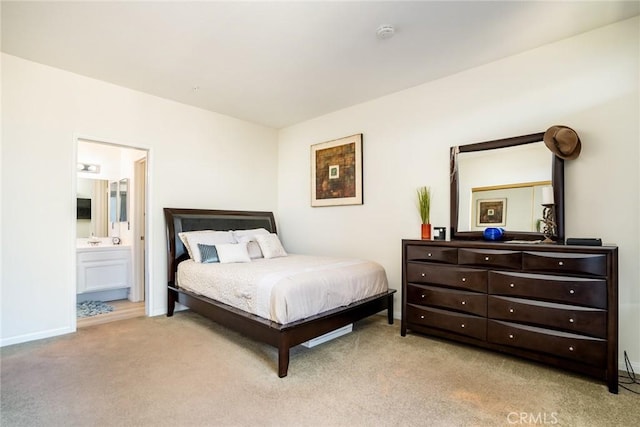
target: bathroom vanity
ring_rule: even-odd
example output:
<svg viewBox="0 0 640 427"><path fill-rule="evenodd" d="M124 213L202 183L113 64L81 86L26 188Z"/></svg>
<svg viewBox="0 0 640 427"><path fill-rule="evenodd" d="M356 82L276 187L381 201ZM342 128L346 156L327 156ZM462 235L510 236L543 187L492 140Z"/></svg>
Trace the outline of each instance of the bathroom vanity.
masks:
<svg viewBox="0 0 640 427"><path fill-rule="evenodd" d="M79 243L77 247L77 293L79 294L102 291L130 288L131 284L131 246L116 245L105 243L94 245Z"/></svg>

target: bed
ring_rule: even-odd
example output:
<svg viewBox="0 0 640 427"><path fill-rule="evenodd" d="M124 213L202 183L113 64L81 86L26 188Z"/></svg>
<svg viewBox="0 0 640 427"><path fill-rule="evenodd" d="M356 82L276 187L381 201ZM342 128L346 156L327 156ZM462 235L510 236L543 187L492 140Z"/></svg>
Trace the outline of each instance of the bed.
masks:
<svg viewBox="0 0 640 427"><path fill-rule="evenodd" d="M386 310L388 323L393 325L393 298L396 290L385 288L348 304L312 314L299 319L295 317L290 321L286 318L267 318L258 310L253 312L242 309L240 304L211 298L204 295L204 291L190 289L197 280L189 286L180 286L180 274L185 282L184 273L179 271L179 264L186 262L181 268L183 272L193 262L179 235L181 233L203 230L216 230L220 231L264 229L269 233L277 234L273 212L215 210L164 208L167 236L168 297L167 316L173 316L176 303L184 305L193 311L239 333L277 348L278 352L277 370L279 377L285 377L288 372L290 348L324 335L357 321ZM313 274L321 276L323 267L312 266ZM260 267L270 260L248 263ZM191 269L203 268L192 264Z"/></svg>

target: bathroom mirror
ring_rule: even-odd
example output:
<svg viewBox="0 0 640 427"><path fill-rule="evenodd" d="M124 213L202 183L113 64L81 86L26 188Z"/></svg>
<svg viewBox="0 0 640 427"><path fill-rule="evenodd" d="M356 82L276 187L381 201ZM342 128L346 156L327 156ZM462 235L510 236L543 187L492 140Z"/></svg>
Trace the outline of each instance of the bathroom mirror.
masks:
<svg viewBox="0 0 640 427"><path fill-rule="evenodd" d="M82 238L87 238L93 235L97 237L104 237L108 235L108 191L109 185L107 180L83 178L77 178L77 192L78 214L76 223L77 227L77 237ZM85 214L79 215L82 209Z"/></svg>
<svg viewBox="0 0 640 427"><path fill-rule="evenodd" d="M128 222L128 179L125 178L120 180L118 185L119 189L119 222Z"/></svg>
<svg viewBox="0 0 640 427"><path fill-rule="evenodd" d="M564 241L564 161L551 153L543 143L543 132L534 134L452 147L450 151L450 172L451 176L450 199L450 223L452 239L482 239L482 232L485 228L494 226L504 228L507 240L540 240L544 238L538 227L542 216L542 197L543 188L552 186L555 212L556 228L553 240Z"/></svg>

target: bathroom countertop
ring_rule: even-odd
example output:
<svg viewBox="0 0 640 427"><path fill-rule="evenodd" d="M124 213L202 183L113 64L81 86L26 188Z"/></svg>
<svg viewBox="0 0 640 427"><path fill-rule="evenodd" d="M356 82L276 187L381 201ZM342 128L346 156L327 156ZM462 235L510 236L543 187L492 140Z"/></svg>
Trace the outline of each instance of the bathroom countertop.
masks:
<svg viewBox="0 0 640 427"><path fill-rule="evenodd" d="M87 238L78 238L76 245L77 250L82 251L108 250L128 249L131 247L128 245L113 245L112 238L109 237L105 238L99 238L99 243L94 244L89 242Z"/></svg>

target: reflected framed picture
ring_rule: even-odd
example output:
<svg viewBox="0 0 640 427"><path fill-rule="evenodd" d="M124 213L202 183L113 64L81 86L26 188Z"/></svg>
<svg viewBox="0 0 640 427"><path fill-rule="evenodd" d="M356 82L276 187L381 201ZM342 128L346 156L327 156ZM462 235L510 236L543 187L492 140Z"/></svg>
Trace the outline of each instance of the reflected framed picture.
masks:
<svg viewBox="0 0 640 427"><path fill-rule="evenodd" d="M352 205L363 204L362 155L362 133L318 144L311 145L311 206L315 207L322 206Z"/></svg>
<svg viewBox="0 0 640 427"><path fill-rule="evenodd" d="M478 199L476 209L476 226L481 227L487 227L506 226L506 206L507 198L500 198L498 199Z"/></svg>

